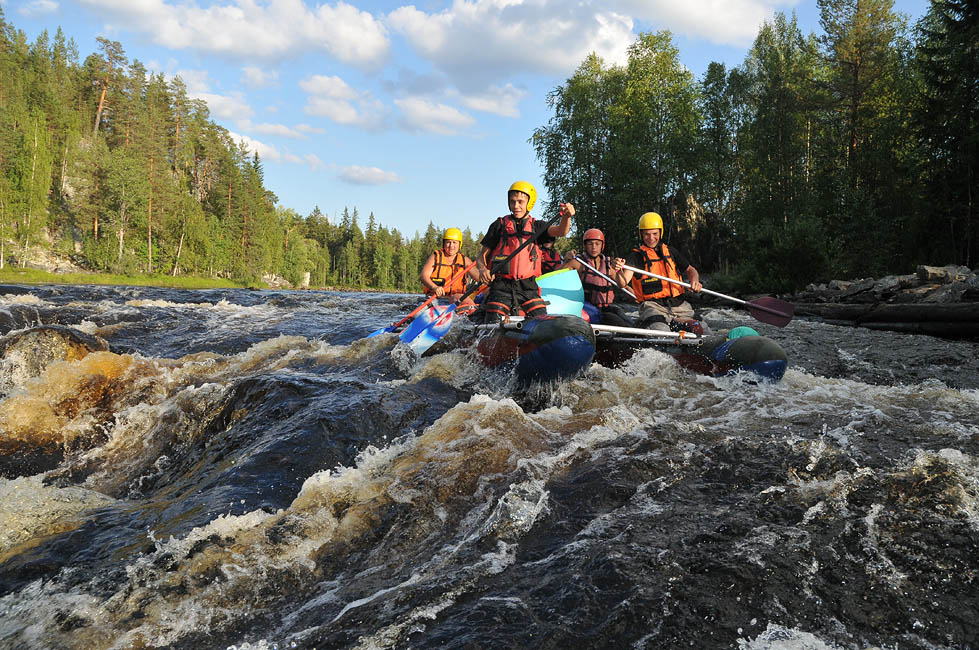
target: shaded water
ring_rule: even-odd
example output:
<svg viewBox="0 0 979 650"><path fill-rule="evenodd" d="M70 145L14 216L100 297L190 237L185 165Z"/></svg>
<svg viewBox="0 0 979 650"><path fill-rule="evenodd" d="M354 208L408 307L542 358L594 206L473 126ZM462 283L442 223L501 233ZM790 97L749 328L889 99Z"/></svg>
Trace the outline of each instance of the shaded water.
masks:
<svg viewBox="0 0 979 650"><path fill-rule="evenodd" d="M487 373L462 351L416 360L392 335L363 340L362 335L396 320L417 304L405 296L312 292L188 291L82 287L0 287L0 333L39 324L63 324L107 339L112 350L51 366L40 378L24 379L14 358L3 362L7 380L0 401L0 601L0 648L669 648L806 649L979 647L979 366L976 343L846 329L797 319L779 331L733 309L706 312L714 327L750 325L783 344L791 364L780 384L757 384L749 375L712 379L685 372L667 355L648 349L617 370L595 365L576 380L514 392L507 376Z"/></svg>

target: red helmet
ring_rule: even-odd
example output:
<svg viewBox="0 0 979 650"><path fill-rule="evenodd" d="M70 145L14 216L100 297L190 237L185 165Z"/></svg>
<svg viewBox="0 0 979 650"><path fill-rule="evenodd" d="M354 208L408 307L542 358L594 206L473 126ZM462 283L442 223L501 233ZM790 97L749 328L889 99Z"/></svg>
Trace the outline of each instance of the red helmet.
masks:
<svg viewBox="0 0 979 650"><path fill-rule="evenodd" d="M600 229L594 228L586 230L583 236L583 242L586 242L590 240L597 240L602 242L602 249L604 249L605 241L604 235Z"/></svg>

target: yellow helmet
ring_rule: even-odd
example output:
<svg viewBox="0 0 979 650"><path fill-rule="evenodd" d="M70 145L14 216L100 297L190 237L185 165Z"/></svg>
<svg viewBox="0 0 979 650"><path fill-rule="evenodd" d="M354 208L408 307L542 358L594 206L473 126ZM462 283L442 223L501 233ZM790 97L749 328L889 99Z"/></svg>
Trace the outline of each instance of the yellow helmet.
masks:
<svg viewBox="0 0 979 650"><path fill-rule="evenodd" d="M449 228L444 232L443 240L453 240L458 242L461 244L463 241L463 236L461 231L457 228Z"/></svg>
<svg viewBox="0 0 979 650"><path fill-rule="evenodd" d="M640 217L638 225L639 230L659 229L661 232L661 236L664 229L662 218L657 212L647 212Z"/></svg>
<svg viewBox="0 0 979 650"><path fill-rule="evenodd" d="M528 213L532 209L536 201L537 195L536 189L530 183L523 181L516 181L509 187L508 194L512 191L518 191L528 195L527 209Z"/></svg>

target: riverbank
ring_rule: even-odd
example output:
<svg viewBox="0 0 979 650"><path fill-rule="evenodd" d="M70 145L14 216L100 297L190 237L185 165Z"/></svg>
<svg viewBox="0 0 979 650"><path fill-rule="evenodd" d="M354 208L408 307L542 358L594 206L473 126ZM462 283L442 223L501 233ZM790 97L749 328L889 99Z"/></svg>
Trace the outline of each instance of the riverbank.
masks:
<svg viewBox="0 0 979 650"><path fill-rule="evenodd" d="M45 284L94 285L148 286L183 289L245 288L245 285L228 280L216 278L204 278L191 276L101 274L81 271L60 273L30 268L8 267L0 270L0 284L40 285Z"/></svg>
<svg viewBox="0 0 979 650"><path fill-rule="evenodd" d="M943 267L919 266L913 274L890 276L879 279L863 279L852 281L833 281L826 284L810 285L804 290L787 298L796 304L796 315L808 317L832 324L898 332L924 334L941 337L979 340L979 275L968 267L950 265Z"/></svg>

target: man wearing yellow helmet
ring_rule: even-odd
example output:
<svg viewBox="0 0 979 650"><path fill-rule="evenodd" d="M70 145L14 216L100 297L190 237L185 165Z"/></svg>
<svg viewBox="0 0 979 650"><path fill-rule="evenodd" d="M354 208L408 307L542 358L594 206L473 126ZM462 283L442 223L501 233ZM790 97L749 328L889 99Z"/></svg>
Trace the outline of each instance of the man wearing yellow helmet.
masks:
<svg viewBox="0 0 979 650"><path fill-rule="evenodd" d="M702 324L684 295L684 288L678 284L653 277L637 274L627 268L621 268L615 278L621 288L630 285L640 304L638 325L651 329L691 329L696 323L701 331L706 330L706 325ZM678 249L670 247L661 240L664 228L661 216L655 212L647 212L640 217L638 227L640 233L641 245L626 256L626 265L682 282L681 271L694 292L699 292L702 288L697 269L691 265L687 257Z"/></svg>
<svg viewBox="0 0 979 650"><path fill-rule="evenodd" d="M510 213L492 222L481 242L482 247L476 261L480 281L491 285L484 303L485 307L484 321L488 323L498 322L519 309L529 318L546 315L546 305L540 296L540 291L535 278L541 274L543 256L539 247L540 242L566 235L570 229L570 219L575 213L574 206L569 203L560 203L561 222L551 226L544 222L535 220L530 213L536 201L537 193L532 184L520 180L509 187L507 197ZM494 276L491 271L494 262L502 260L520 249L504 268ZM535 238L534 242L520 250L522 243Z"/></svg>
<svg viewBox="0 0 979 650"><path fill-rule="evenodd" d="M463 240L462 232L457 228L449 228L444 233L442 247L431 254L423 266L420 276L426 295L434 295L440 297L448 296L449 301L457 301L465 291L466 279L471 276L474 280L478 279L478 275L470 259L459 251ZM460 272L470 266L468 274Z"/></svg>

